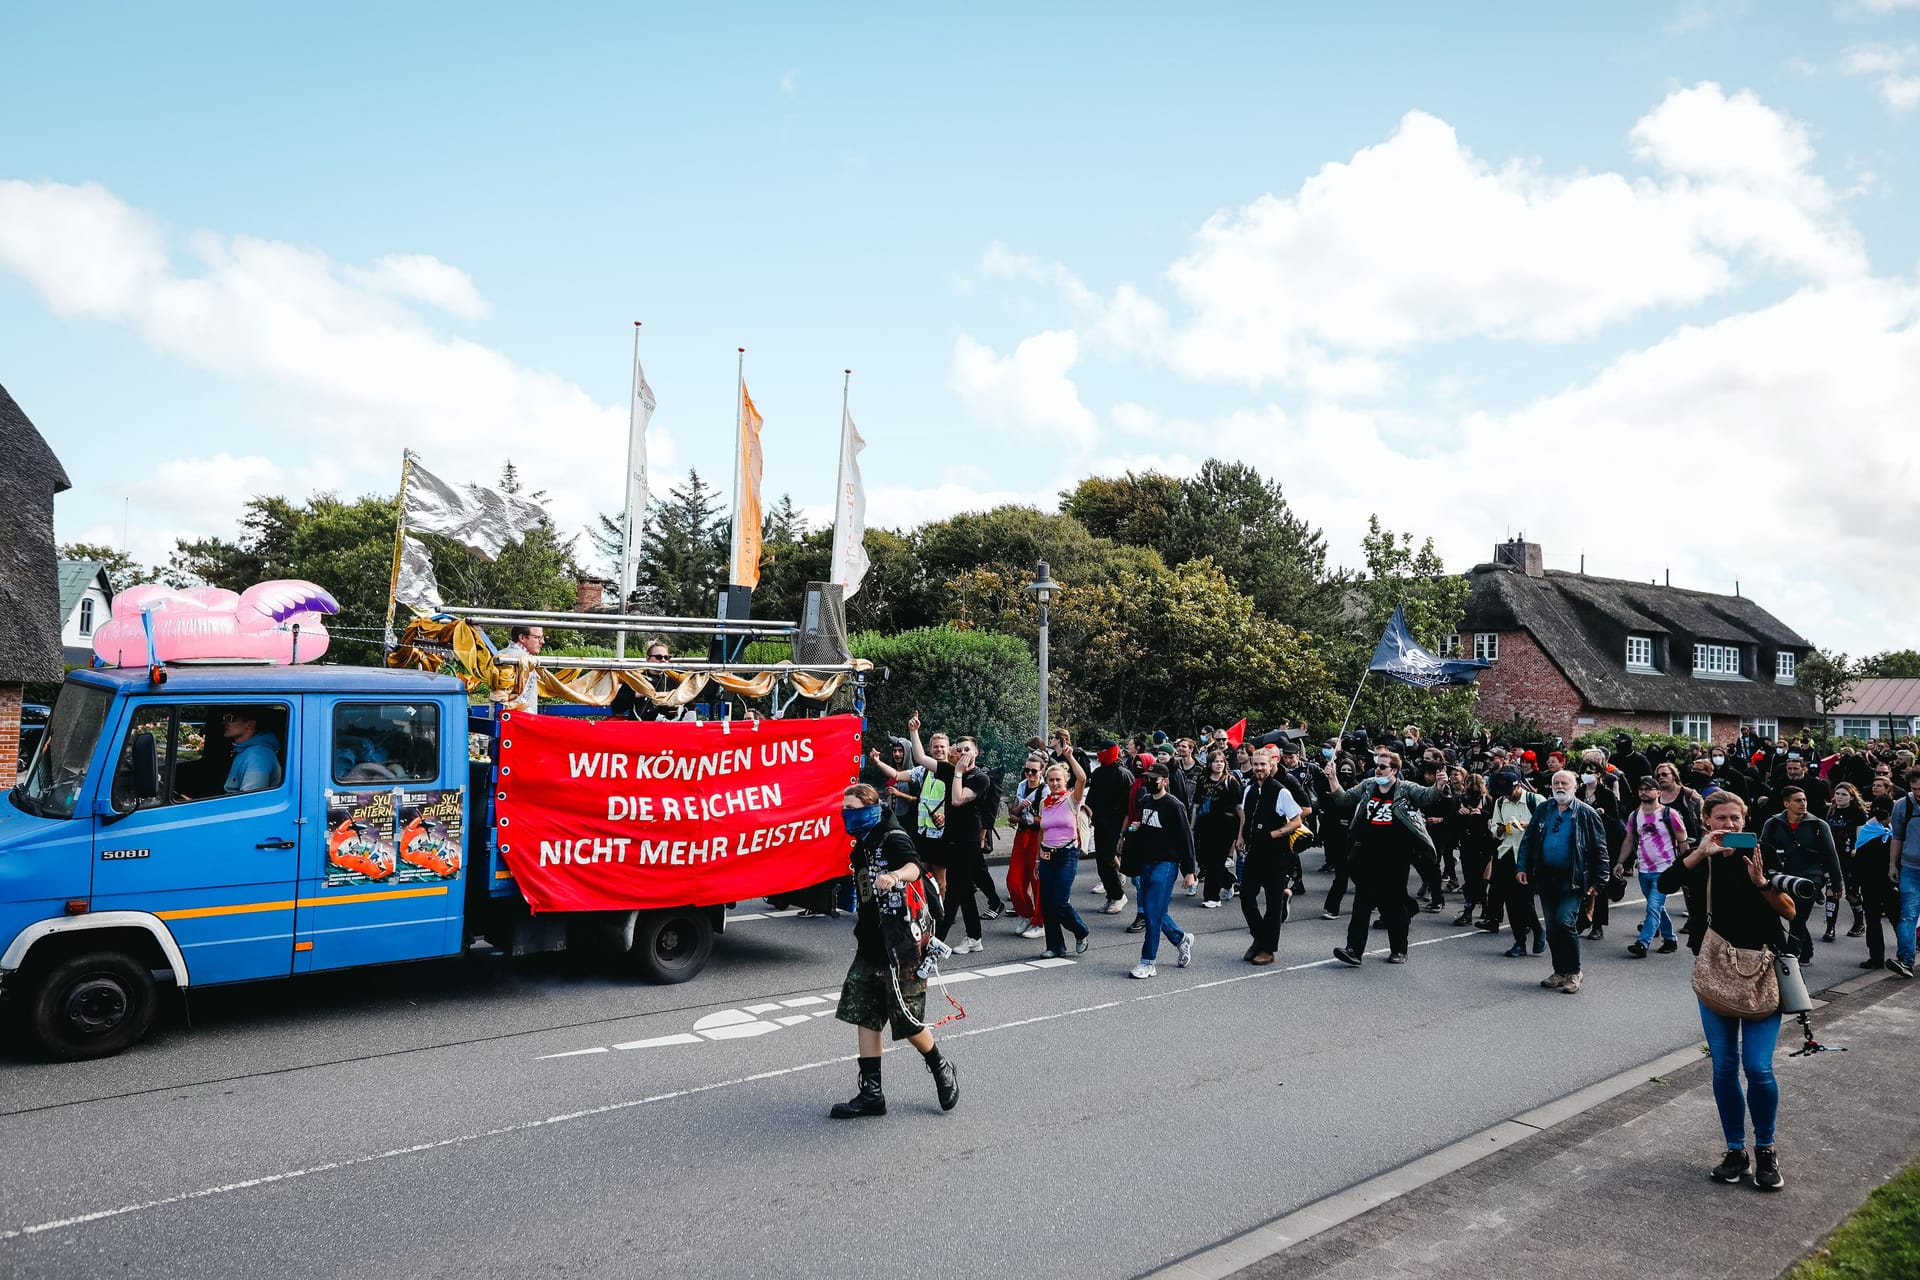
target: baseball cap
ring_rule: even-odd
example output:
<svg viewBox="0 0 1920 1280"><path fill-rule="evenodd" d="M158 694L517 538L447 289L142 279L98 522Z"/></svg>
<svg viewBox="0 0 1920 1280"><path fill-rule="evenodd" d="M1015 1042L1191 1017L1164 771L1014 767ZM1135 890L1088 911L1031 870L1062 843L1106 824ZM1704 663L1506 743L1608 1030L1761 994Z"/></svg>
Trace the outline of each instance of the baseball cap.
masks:
<svg viewBox="0 0 1920 1280"><path fill-rule="evenodd" d="M1149 767L1146 771L1149 775L1164 778L1170 778L1170 770L1165 764L1155 763Z"/></svg>

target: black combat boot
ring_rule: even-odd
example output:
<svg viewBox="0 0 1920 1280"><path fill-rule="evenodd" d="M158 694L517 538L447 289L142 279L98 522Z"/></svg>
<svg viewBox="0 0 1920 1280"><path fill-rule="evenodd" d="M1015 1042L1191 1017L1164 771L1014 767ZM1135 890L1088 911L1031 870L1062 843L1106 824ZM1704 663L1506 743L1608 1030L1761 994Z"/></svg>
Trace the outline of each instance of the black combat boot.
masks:
<svg viewBox="0 0 1920 1280"><path fill-rule="evenodd" d="M859 1090L856 1096L848 1102L835 1104L831 1109L830 1116L837 1119L870 1116L884 1116L888 1110L881 1084L881 1058L860 1057L859 1062Z"/></svg>
<svg viewBox="0 0 1920 1280"><path fill-rule="evenodd" d="M935 1080L939 1104L943 1111L951 1111L957 1104L959 1093L956 1068L952 1062L943 1055L939 1048L935 1047L923 1054L924 1061Z"/></svg>

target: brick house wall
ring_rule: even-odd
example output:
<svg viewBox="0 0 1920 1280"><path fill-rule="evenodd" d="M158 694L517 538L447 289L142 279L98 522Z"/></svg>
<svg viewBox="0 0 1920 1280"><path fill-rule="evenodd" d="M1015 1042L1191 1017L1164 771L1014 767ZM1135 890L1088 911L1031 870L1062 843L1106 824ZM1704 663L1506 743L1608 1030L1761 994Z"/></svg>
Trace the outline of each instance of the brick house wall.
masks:
<svg viewBox="0 0 1920 1280"><path fill-rule="evenodd" d="M10 789L15 785L20 767L19 752L24 686L17 684L0 684L0 790Z"/></svg>
<svg viewBox="0 0 1920 1280"><path fill-rule="evenodd" d="M1475 715L1483 724L1504 721L1515 715L1536 721L1546 731L1569 739L1576 736L1574 722L1583 712L1583 698L1526 630L1499 632L1498 657L1478 678L1479 692ZM1472 632L1461 636L1462 652L1474 653Z"/></svg>

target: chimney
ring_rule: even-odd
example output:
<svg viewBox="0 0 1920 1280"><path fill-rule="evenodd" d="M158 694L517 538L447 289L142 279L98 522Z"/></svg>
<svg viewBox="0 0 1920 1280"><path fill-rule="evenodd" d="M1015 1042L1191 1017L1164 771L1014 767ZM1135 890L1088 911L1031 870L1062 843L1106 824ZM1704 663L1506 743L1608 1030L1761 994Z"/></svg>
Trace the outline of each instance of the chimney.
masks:
<svg viewBox="0 0 1920 1280"><path fill-rule="evenodd" d="M1493 563L1509 566L1521 571L1530 577L1542 577L1544 573L1542 552L1539 544L1524 541L1524 535L1496 545Z"/></svg>
<svg viewBox="0 0 1920 1280"><path fill-rule="evenodd" d="M595 611L603 607L605 584L601 580L582 577L577 580L576 611L582 613Z"/></svg>

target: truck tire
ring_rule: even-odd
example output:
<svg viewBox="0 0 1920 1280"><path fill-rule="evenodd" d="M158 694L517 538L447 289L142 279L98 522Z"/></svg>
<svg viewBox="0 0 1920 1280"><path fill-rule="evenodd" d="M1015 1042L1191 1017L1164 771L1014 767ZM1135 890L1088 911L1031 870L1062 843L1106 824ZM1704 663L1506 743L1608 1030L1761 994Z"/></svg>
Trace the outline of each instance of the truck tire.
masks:
<svg viewBox="0 0 1920 1280"><path fill-rule="evenodd" d="M712 924L705 908L685 908L641 911L635 923L630 959L639 974L648 982L659 984L676 984L688 981L703 969L711 954L713 942Z"/></svg>
<svg viewBox="0 0 1920 1280"><path fill-rule="evenodd" d="M64 1062L115 1055L146 1035L157 1008L157 986L146 964L120 951L94 951L56 961L30 985L23 1009L30 1038L47 1057Z"/></svg>

